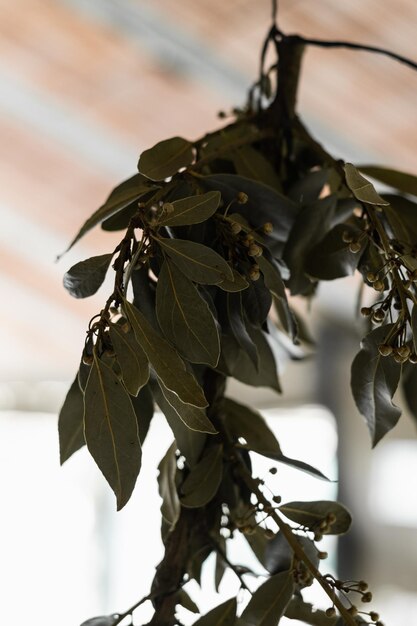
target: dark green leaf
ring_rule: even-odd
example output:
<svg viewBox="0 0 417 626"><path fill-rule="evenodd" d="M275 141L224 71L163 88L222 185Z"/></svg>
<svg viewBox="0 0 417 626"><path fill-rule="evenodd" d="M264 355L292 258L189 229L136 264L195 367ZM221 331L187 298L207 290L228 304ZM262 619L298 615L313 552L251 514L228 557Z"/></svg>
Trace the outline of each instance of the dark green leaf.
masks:
<svg viewBox="0 0 417 626"><path fill-rule="evenodd" d="M152 180L161 181L175 174L178 170L191 164L194 157L193 148L193 144L186 140L180 137L174 137L169 139L161 141L151 148L143 152L139 158L138 167L139 172Z"/></svg>
<svg viewBox="0 0 417 626"><path fill-rule="evenodd" d="M219 588L227 567L227 564L222 556L219 551L216 551L215 572L214 580L216 592L219 593ZM223 554L226 555L227 551L226 541L223 536L219 535L217 539L217 543L220 547Z"/></svg>
<svg viewBox="0 0 417 626"><path fill-rule="evenodd" d="M121 370L123 381L127 389L132 396L137 396L141 388L145 386L149 378L149 363L146 355L136 340L134 333L129 329L126 333L118 324L110 324L109 332L112 344Z"/></svg>
<svg viewBox="0 0 417 626"><path fill-rule="evenodd" d="M384 194L384 198L391 204L384 208L384 213L387 218L392 229L395 237L402 243L406 242L413 246L417 240L417 204L401 196Z"/></svg>
<svg viewBox="0 0 417 626"><path fill-rule="evenodd" d="M113 190L103 205L85 222L76 236L69 245L68 250L82 237L95 226L99 224L104 220L110 217L131 203L150 191L149 181L140 174L136 174L119 185Z"/></svg>
<svg viewBox="0 0 417 626"><path fill-rule="evenodd" d="M318 199L329 177L329 170L322 168L324 169L315 170L310 172L304 177L291 186L288 195L291 199L303 206L313 203Z"/></svg>
<svg viewBox="0 0 417 626"><path fill-rule="evenodd" d="M417 177L408 173L407 173L393 169L369 165L359 166L359 169L366 175L400 191L412 195L417 196Z"/></svg>
<svg viewBox="0 0 417 626"><path fill-rule="evenodd" d="M241 438L245 439L247 449L277 461L304 471L322 479L328 480L321 472L308 464L291 458L284 455L280 447L279 443L261 415L248 407L228 398L224 398L223 402L225 425L230 435L237 441Z"/></svg>
<svg viewBox="0 0 417 626"><path fill-rule="evenodd" d="M193 430L186 426L183 420L179 418L179 414L166 399L162 392L160 387L161 383L153 385L153 391L157 403L164 414L176 440L178 448L185 457L189 466L195 465L199 459L206 442L207 434ZM185 406L194 409L191 405L185 405L178 409L184 415Z"/></svg>
<svg viewBox="0 0 417 626"><path fill-rule="evenodd" d="M224 291L231 292L239 292L244 290L248 288L248 281L239 273L233 269L233 281L229 279L225 279L221 282L216 285Z"/></svg>
<svg viewBox="0 0 417 626"><path fill-rule="evenodd" d="M117 498L117 507L119 511L128 501L134 488L141 464L141 453L136 416L130 399L122 384L112 370L99 359L95 353L93 362L85 391L85 402L84 425L86 443L91 454L113 490Z"/></svg>
<svg viewBox="0 0 417 626"><path fill-rule="evenodd" d="M151 325L140 311L124 299L124 307L128 318L133 328L136 338L149 360L156 373L161 379L167 389L173 391L184 403L203 408L207 406L207 402L200 387L192 374L186 371L184 363L176 351Z"/></svg>
<svg viewBox="0 0 417 626"><path fill-rule="evenodd" d="M259 182L233 174L217 174L208 176L201 180L202 185L206 188L220 191L225 204L235 200L239 191L248 194L248 203L239 206L239 212L250 221L256 216L257 221L256 226L269 222L273 224L274 230L270 236L277 241L286 241L298 211L298 207L291 200L270 187Z"/></svg>
<svg viewBox="0 0 417 626"><path fill-rule="evenodd" d="M210 611L195 622L192 626L233 626L235 622L236 616L237 604L236 597L233 597Z"/></svg>
<svg viewBox="0 0 417 626"><path fill-rule="evenodd" d="M234 339L224 335L222 338L222 347L223 355L229 374L244 383L250 385L257 387L262 386L270 387L281 393L281 388L279 383L277 365L274 355L265 333L264 332L249 325L247 327L248 334L255 345L259 356L259 365L257 369L246 352L237 345L237 351L233 345Z"/></svg>
<svg viewBox="0 0 417 626"><path fill-rule="evenodd" d="M265 568L272 574L276 574L290 569L293 561L294 553L287 540L281 532L277 532L275 536L266 543L265 552ZM294 539L299 543L303 550L315 567L319 565L318 551L313 541L304 536L293 534Z"/></svg>
<svg viewBox="0 0 417 626"><path fill-rule="evenodd" d="M269 161L256 149L249 145L246 145L239 148L235 151L231 155L237 174L248 179L255 180L270 186L272 188L279 190L281 189L280 179Z"/></svg>
<svg viewBox="0 0 417 626"><path fill-rule="evenodd" d="M170 227L175 226L188 225L200 223L210 218L216 211L220 203L221 197L220 192L216 191L212 191L207 193L186 198L169 203L170 211L166 210L159 221L160 225Z"/></svg>
<svg viewBox="0 0 417 626"><path fill-rule="evenodd" d="M228 321L231 330L237 342L241 348L248 356L258 371L259 358L256 346L248 332L246 327L245 318L242 307L242 299L240 293L228 293L226 296L226 305Z"/></svg>
<svg viewBox="0 0 417 626"><path fill-rule="evenodd" d="M381 357L377 347L385 342L392 328L391 324L376 328L364 338L361 344L361 350L356 356L352 364L351 387L356 404L361 414L365 417L374 445L390 430L395 426L401 414L401 410L393 403L392 399L397 387L401 373L401 365L389 357Z"/></svg>
<svg viewBox="0 0 417 626"><path fill-rule="evenodd" d="M109 616L103 616L91 618L81 624L81 626L114 626L117 622L120 616L116 615L111 615Z"/></svg>
<svg viewBox="0 0 417 626"><path fill-rule="evenodd" d="M274 260L268 261L264 255L256 259L264 278L264 281L266 286L274 296L275 300L275 305L282 324L285 330L295 342L297 338L297 324L294 315L289 306L284 283L277 265Z"/></svg>
<svg viewBox="0 0 417 626"><path fill-rule="evenodd" d="M198 607L195 602L191 599L187 592L183 589L182 588L177 595L177 600L178 604L179 604L191 612L195 613L199 613L200 612Z"/></svg>
<svg viewBox="0 0 417 626"><path fill-rule="evenodd" d="M191 241L178 239L170 239L158 237L157 241L163 250L186 276L195 282L202 284L217 284L227 279L233 280L234 276L230 266L221 256L209 247Z"/></svg>
<svg viewBox="0 0 417 626"><path fill-rule="evenodd" d="M142 446L145 440L154 412L154 403L152 393L149 385L147 385L141 389L136 397L131 398L133 407L135 412L138 424L139 438Z"/></svg>
<svg viewBox="0 0 417 626"><path fill-rule="evenodd" d="M290 271L290 277L287 283L290 289L292 294L307 294L311 286L311 280L306 273L305 259L312 247L321 240L326 232L329 228L336 206L336 196L328 196L302 209L298 215L284 250L284 259L288 266Z"/></svg>
<svg viewBox="0 0 417 626"><path fill-rule="evenodd" d="M207 303L200 295L193 283L170 261L166 260L163 264L158 279L156 297L156 308L159 324L165 335L186 359L194 363L203 363L215 367L218 362L220 354L220 341L216 323Z"/></svg>
<svg viewBox="0 0 417 626"><path fill-rule="evenodd" d="M243 612L239 622L245 626L277 626L294 592L294 581L292 571L285 571L272 576L257 589Z"/></svg>
<svg viewBox="0 0 417 626"><path fill-rule="evenodd" d="M265 321L269 313L272 303L272 297L270 292L261 276L257 281L250 281L247 289L242 294L243 307L248 320L255 326L261 326Z"/></svg>
<svg viewBox="0 0 417 626"><path fill-rule="evenodd" d="M334 523L329 524L328 528L321 531L325 534L343 534L347 532L351 524L352 519L350 514L339 502L324 501L306 502L289 502L279 507L280 511L289 519L296 523L313 530L317 528L330 514L334 515L336 519Z"/></svg>
<svg viewBox="0 0 417 626"><path fill-rule="evenodd" d="M156 314L156 285L149 275L149 271L148 267L143 267L140 269L132 271L131 279L133 294L133 303L136 308L140 310L150 324L159 332L159 327Z"/></svg>
<svg viewBox="0 0 417 626"><path fill-rule="evenodd" d="M77 375L67 394L62 407L60 411L58 425L60 449L60 462L62 464L75 452L82 447L85 443L83 423L84 405L83 393L80 388Z"/></svg>
<svg viewBox="0 0 417 626"><path fill-rule="evenodd" d="M179 398L175 393L166 388L162 381L158 379L158 383L165 398L175 411L177 415L188 428L194 431L211 434L216 434L217 432L206 414L205 410L183 402Z"/></svg>
<svg viewBox="0 0 417 626"><path fill-rule="evenodd" d="M359 173L356 167L349 163L345 163L345 169L346 181L347 185L357 200L364 203L380 206L387 206L388 202L381 198L371 183Z"/></svg>
<svg viewBox="0 0 417 626"><path fill-rule="evenodd" d="M176 483L177 461L175 453L177 446L175 441L169 448L158 466L159 473L158 478L159 494L162 499L161 512L164 519L168 524L171 530L175 527L180 515L181 507L177 491Z"/></svg>
<svg viewBox="0 0 417 626"><path fill-rule="evenodd" d="M223 445L213 445L205 453L202 458L191 470L181 487L182 494L181 503L184 507L197 508L204 506L213 499L217 492L222 478L223 470Z"/></svg>
<svg viewBox="0 0 417 626"><path fill-rule="evenodd" d="M102 255L93 257L78 263L73 266L65 273L63 281L64 286L71 295L76 298L83 298L88 297L97 292L104 280L113 255L111 254Z"/></svg>
<svg viewBox="0 0 417 626"><path fill-rule="evenodd" d="M358 253L351 252L349 248L349 243L343 242L343 234L348 232L352 237L356 237L361 233L357 228L347 224L339 224L327 233L323 240L311 249L306 258L305 263L305 267L306 273L321 280L331 280L342 277L352 275L356 269L366 245L366 238L360 241L362 248Z"/></svg>

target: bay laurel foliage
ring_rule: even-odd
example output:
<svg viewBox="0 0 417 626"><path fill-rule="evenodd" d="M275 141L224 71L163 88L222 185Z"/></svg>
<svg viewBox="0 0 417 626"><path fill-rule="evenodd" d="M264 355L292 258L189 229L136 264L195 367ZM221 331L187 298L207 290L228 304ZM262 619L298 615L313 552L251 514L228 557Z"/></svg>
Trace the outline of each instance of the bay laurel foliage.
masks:
<svg viewBox="0 0 417 626"><path fill-rule="evenodd" d="M280 358L302 359L310 347L304 321L293 310L292 297L313 298L319 283L358 274L374 300L361 308L369 329L352 364L352 391L357 407L367 422L373 446L395 426L402 412L392 398L401 383L411 410L417 414L417 177L372 165L354 165L333 157L311 135L295 112L295 98L303 46L271 30L266 43L274 42L277 61L251 89L247 105L233 113L222 127L192 142L176 135L141 153L136 174L116 187L102 206L82 225L71 246L96 226L121 234L113 251L78 262L64 276L64 287L77 299L96 293L109 271L113 276L113 288L99 313L89 323L79 369L58 417L62 463L85 444L115 494L119 510L129 501L141 466L141 453L156 405L164 413L174 438L159 465L159 487L165 555L158 567L149 594L124 613L89 619L83 626L117 626L146 601L155 609L150 625L169 626L177 623L176 608L182 606L197 614L199 609L183 588L189 580L200 582L202 565L212 552L216 555L215 582L217 590L226 570L232 570L250 600L242 605L233 597L194 621L197 626L276 626L283 615L316 625L382 624L377 613L361 606L372 599L365 581L340 581L318 567L326 555L318 545L323 535L347 533L352 517L340 502L286 502L263 487L267 478L252 475L252 454L267 456L275 474L277 463L285 463L326 481L322 473L299 459L288 458L259 412L225 395L226 383L231 377L249 385L282 391L278 368ZM228 543L237 534L243 535L266 574L257 585L252 572L229 559ZM303 600L303 589L317 580L329 597L328 607L320 611ZM371 180L383 183L390 193L377 192Z"/></svg>

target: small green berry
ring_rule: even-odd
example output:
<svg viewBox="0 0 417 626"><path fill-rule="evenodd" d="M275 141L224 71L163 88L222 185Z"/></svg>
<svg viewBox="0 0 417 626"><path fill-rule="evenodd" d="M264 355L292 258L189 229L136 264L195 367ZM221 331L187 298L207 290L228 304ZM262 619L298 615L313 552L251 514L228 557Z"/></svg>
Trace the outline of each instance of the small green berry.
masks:
<svg viewBox="0 0 417 626"><path fill-rule="evenodd" d="M349 250L353 253L358 253L361 249L361 244L358 242L351 242L349 246Z"/></svg>
<svg viewBox="0 0 417 626"><path fill-rule="evenodd" d="M385 287L384 282L380 280L378 280L373 283L373 287L376 291L380 292L384 291Z"/></svg>
<svg viewBox="0 0 417 626"><path fill-rule="evenodd" d="M248 198L249 199L247 194L241 191L237 193L237 200L239 204L245 204L248 202Z"/></svg>
<svg viewBox="0 0 417 626"><path fill-rule="evenodd" d="M388 356L392 354L393 350L392 346L388 344L381 344L378 346L378 350L382 357L383 356Z"/></svg>
<svg viewBox="0 0 417 626"><path fill-rule="evenodd" d="M328 607L330 608L326 609L325 613L327 617L332 617L336 615L336 611L334 607Z"/></svg>
<svg viewBox="0 0 417 626"><path fill-rule="evenodd" d="M266 222L263 226L263 231L265 234L269 234L269 233L273 232L273 224L270 222Z"/></svg>

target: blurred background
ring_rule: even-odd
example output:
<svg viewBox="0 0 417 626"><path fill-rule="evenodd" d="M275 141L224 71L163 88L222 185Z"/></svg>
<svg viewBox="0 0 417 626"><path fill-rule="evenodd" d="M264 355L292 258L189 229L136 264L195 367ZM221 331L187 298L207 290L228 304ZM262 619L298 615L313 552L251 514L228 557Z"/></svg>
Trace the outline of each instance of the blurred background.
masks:
<svg viewBox="0 0 417 626"><path fill-rule="evenodd" d="M76 261L114 249L118 235L94 230L58 263L54 262L83 222L101 204L115 184L134 173L140 151L173 134L193 139L218 126L217 112L244 103L247 86L257 77L260 47L269 25L271 8L268 0L34 0L0 1L0 286L4 301L1 308L0 399L0 491L3 495L0 522L0 579L1 611L4 623L74 626L94 614L123 610L147 593L152 572L161 555L155 466L171 439L161 419L156 421L146 448L143 476L130 504L116 517L112 494L83 449L61 469L58 465L57 413L77 368L87 322L102 306L104 292L86 301L74 301L62 287L62 274ZM350 361L358 348L360 329L354 316L355 282L333 283L313 306L314 331L321 349L316 361L289 367L283 374L284 397L277 398L261 389L255 394L242 386L230 389L268 411L268 417L286 452L316 465L339 481L339 497L353 512L355 521L351 534L339 544L339 571L342 576L366 578L375 594L375 606L388 626L417 622L417 498L416 494L417 452L414 424L405 413L399 427L371 453L367 431L351 400L348 386ZM417 173L417 74L389 59L361 52L309 49L305 57L298 108L312 131L336 155L356 163L377 162ZM417 5L411 0L279 0L279 22L282 30L325 39L341 39L383 46L416 60ZM299 499L333 497L335 488L290 472L279 471L277 489ZM305 451L294 447L300 426L309 434Z"/></svg>

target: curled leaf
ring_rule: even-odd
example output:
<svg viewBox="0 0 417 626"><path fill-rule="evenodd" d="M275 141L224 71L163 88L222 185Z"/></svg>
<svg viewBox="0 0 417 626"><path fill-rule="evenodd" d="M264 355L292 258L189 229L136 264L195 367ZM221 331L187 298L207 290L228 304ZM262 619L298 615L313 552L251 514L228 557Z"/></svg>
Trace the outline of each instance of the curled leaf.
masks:
<svg viewBox="0 0 417 626"><path fill-rule="evenodd" d="M63 283L66 290L75 298L84 298L93 295L100 287L104 280L113 255L111 254L96 256L80 262L71 267L64 275Z"/></svg>

